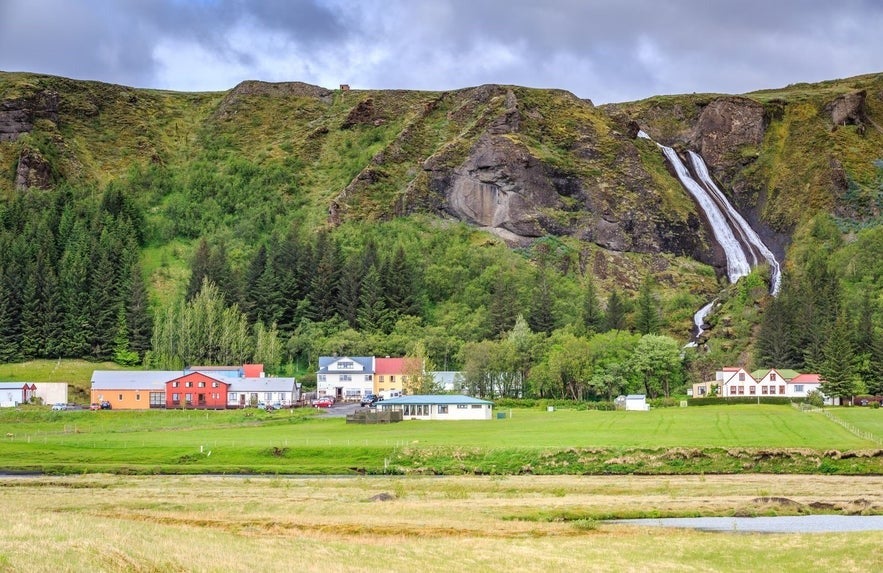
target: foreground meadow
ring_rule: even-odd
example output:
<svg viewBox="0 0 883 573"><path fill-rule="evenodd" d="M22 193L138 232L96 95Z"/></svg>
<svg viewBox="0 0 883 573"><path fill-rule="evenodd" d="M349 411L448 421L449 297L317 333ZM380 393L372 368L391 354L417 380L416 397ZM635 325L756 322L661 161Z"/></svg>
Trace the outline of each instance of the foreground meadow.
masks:
<svg viewBox="0 0 883 573"><path fill-rule="evenodd" d="M883 453L875 441L857 436L824 415L776 405L738 405L659 409L647 412L507 410L505 419L453 422L406 421L387 425L356 425L309 410L263 411L50 411L46 408L0 411L0 470L51 473L265 473L294 474L415 473L472 474L555 473L739 473L745 471L777 473L883 473ZM840 455L851 450L859 454Z"/></svg>
<svg viewBox="0 0 883 573"><path fill-rule="evenodd" d="M615 476L378 477L318 478L88 475L57 477L8 477L0 479L0 509L4 516L4 533L0 538L0 570L7 572L124 571L178 572L285 571L648 571L874 571L883 568L879 532L812 534L738 534L656 529L610 524L600 520L612 517L687 515L767 515L795 513L813 505L865 513L883 511L883 478L830 476L691 476L677 477Z"/></svg>

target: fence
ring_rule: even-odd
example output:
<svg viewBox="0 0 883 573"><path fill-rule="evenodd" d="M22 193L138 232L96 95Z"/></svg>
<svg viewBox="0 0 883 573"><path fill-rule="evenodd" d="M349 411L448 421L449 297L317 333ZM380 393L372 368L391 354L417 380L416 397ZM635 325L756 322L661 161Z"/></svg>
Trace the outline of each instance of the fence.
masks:
<svg viewBox="0 0 883 573"><path fill-rule="evenodd" d="M826 409L821 408L804 403L799 404L794 404L794 406L804 412L821 413L833 422L839 425L854 435L863 439L873 442L879 446L883 446L883 439L870 432L857 427L850 423L839 418Z"/></svg>

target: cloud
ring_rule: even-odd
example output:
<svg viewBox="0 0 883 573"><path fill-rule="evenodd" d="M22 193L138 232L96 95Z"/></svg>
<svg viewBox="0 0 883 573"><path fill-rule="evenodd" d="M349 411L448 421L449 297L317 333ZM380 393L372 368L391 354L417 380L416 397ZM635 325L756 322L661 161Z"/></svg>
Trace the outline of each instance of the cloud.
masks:
<svg viewBox="0 0 883 573"><path fill-rule="evenodd" d="M184 90L224 90L247 78L271 81L299 80L332 87L345 82L361 88L450 89L488 83L503 83L567 89L597 102L635 99L661 93L716 91L734 93L804 81L816 81L883 70L883 2L850 0L837 3L814 0L744 0L738 3L697 0L545 0L230 0L3 0L0 4L0 69L39 72L139 86Z"/></svg>

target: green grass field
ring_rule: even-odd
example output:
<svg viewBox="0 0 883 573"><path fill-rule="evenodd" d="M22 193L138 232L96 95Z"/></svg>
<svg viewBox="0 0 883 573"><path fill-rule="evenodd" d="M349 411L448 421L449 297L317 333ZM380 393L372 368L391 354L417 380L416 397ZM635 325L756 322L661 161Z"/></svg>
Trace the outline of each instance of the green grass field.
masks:
<svg viewBox="0 0 883 573"><path fill-rule="evenodd" d="M432 471L441 467L445 473L467 473L474 470L508 473L566 450L609 451L621 457L624 450L716 449L724 457L729 449L783 449L815 451L876 449L876 443L856 436L820 414L805 413L784 405L739 405L659 409L648 412L627 412L518 410L506 411L507 418L484 421L442 422L410 421L387 425L347 425L342 418L326 418L312 410L254 411L77 411L53 412L45 408L0 411L0 469L43 471L55 473L117 471L143 473L350 473L355 470L377 473L387 470L391 464L405 471ZM652 462L635 465L632 460L617 465L619 471L651 471ZM708 459L699 471L738 471L738 466L723 467ZM871 466L854 467L854 473L866 473L882 463L880 457L867 459ZM557 460L552 473L568 473L566 460ZM689 471L690 464L672 471ZM441 463L440 458L463 463Z"/></svg>

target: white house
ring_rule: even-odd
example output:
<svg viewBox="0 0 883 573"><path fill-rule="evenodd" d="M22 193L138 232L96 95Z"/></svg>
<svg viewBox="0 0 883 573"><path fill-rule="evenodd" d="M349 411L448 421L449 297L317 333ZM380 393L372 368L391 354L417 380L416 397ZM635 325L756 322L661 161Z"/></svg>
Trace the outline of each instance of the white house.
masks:
<svg viewBox="0 0 883 573"><path fill-rule="evenodd" d="M433 380L442 387L445 392L452 392L459 391L464 387L465 379L462 372L458 371L434 371L429 373L433 376Z"/></svg>
<svg viewBox="0 0 883 573"><path fill-rule="evenodd" d="M289 407L295 405L300 400L300 387L293 378L260 377L256 378L234 378L224 377L223 381L229 383L227 407L231 408L244 407L261 403L282 407Z"/></svg>
<svg viewBox="0 0 883 573"><path fill-rule="evenodd" d="M749 373L746 369L739 367L726 367L716 373L714 381L698 383L693 385L693 397L708 397L715 388L718 397L727 398L768 397L805 398L810 391L819 389L821 382L819 374L801 374L791 369L769 369L759 370Z"/></svg>
<svg viewBox="0 0 883 573"><path fill-rule="evenodd" d="M374 357L320 357L317 375L317 396L330 396L338 400L346 400L355 401L374 392Z"/></svg>
<svg viewBox="0 0 883 573"><path fill-rule="evenodd" d="M374 404L378 410L402 411L404 420L489 420L492 416L493 402L463 395L413 395L399 397L381 401Z"/></svg>

